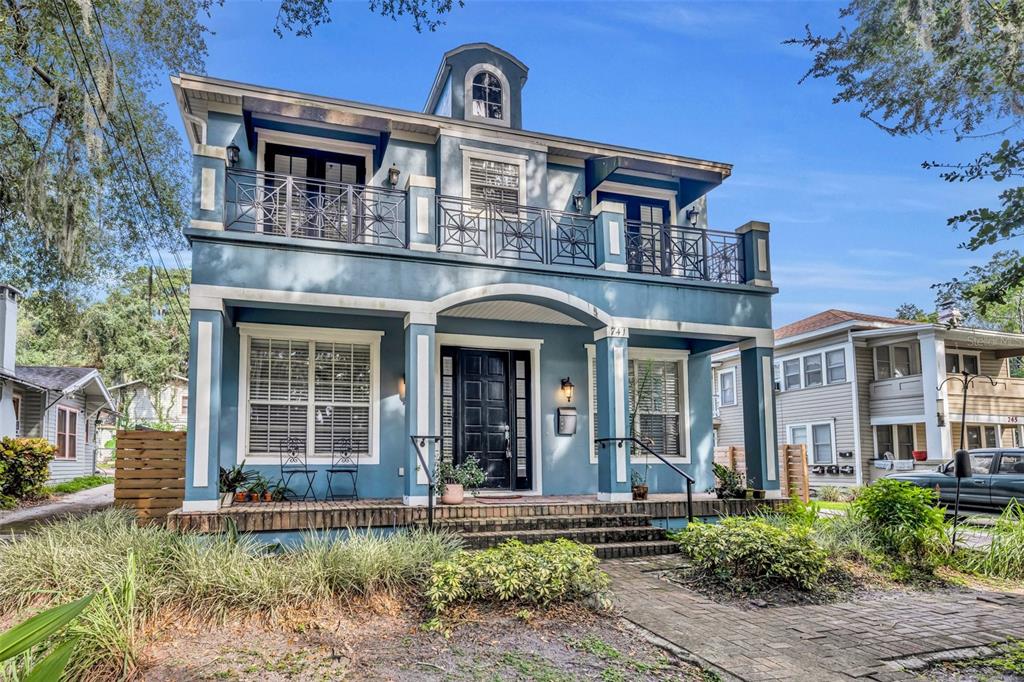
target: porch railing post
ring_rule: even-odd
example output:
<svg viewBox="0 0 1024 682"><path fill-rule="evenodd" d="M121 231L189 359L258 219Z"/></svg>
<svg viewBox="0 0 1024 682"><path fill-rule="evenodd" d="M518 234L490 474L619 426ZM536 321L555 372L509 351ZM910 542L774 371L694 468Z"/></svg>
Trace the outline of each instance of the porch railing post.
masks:
<svg viewBox="0 0 1024 682"><path fill-rule="evenodd" d="M292 220L293 194L294 178L288 176L285 181L285 202L286 206L285 215L285 235L290 237L292 234Z"/></svg>

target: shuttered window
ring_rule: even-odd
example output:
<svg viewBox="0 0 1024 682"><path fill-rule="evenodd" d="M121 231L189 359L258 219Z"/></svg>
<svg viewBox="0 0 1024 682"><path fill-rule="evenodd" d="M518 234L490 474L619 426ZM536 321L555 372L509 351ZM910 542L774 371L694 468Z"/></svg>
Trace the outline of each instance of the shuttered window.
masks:
<svg viewBox="0 0 1024 682"><path fill-rule="evenodd" d="M652 450L668 457L680 457L684 455L680 433L680 418L682 407L681 363L673 360L634 359L629 361L629 380L630 392L627 419L627 429L635 411L634 434L637 438L649 439ZM592 414L595 438L599 432L597 393L597 361L592 359L590 371L593 389ZM636 452L634 456L641 457L643 452ZM637 395L641 400L637 408Z"/></svg>
<svg viewBox="0 0 1024 682"><path fill-rule="evenodd" d="M481 200L495 203L518 204L520 197L519 189L521 181L519 164L484 159L470 158L470 199Z"/></svg>
<svg viewBox="0 0 1024 682"><path fill-rule="evenodd" d="M306 444L308 455L330 456L335 450L348 452L361 457L371 457L373 355L370 343L346 343L248 337L248 455L278 456L284 438L295 438Z"/></svg>

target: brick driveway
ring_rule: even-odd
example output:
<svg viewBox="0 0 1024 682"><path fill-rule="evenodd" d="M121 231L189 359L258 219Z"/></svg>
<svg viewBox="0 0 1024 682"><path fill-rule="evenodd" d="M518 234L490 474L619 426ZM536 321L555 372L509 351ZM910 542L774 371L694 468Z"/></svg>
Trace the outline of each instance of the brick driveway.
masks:
<svg viewBox="0 0 1024 682"><path fill-rule="evenodd" d="M602 564L612 577L616 601L624 617L725 673L741 680L825 680L840 679L893 680L919 678L915 670L932 661L990 653L985 647L1013 638L1024 638L1024 596L964 590L945 590L929 593L894 593L855 602L825 605L760 608L719 604L662 578L666 568L680 565L680 557L607 561Z"/></svg>

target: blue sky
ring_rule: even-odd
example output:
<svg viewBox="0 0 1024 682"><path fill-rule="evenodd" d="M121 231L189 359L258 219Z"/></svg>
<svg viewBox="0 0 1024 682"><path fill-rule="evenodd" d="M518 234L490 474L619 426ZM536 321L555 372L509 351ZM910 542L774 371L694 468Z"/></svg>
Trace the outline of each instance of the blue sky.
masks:
<svg viewBox="0 0 1024 682"><path fill-rule="evenodd" d="M833 84L822 82L797 83L809 64L808 52L781 42L802 32L804 24L833 31L839 4L828 2L691 2L687 3L539 2L467 2L434 34L417 34L406 21L394 22L371 14L362 1L335 2L333 23L316 30L312 38L277 38L272 32L277 3L230 0L212 12L207 70L210 75L417 110L421 109L443 51L465 42L486 41L512 52L531 68L524 96L524 126L529 129L734 163L733 175L709 196L709 215L713 228L730 230L753 218L772 223L773 275L780 292L775 301L775 324L783 324L833 306L884 315L906 300L932 309L932 283L945 281L987 258L956 248L966 235L947 228L946 218L966 208L993 204L995 187L947 184L919 165L924 160L963 161L980 148L955 143L950 137L891 138L859 116L856 105L832 105ZM170 102L169 85L158 96Z"/></svg>

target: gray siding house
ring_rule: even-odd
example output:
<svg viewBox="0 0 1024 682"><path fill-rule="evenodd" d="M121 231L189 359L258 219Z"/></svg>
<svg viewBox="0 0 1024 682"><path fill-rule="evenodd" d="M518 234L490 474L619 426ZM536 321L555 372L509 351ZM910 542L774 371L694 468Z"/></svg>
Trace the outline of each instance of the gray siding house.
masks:
<svg viewBox="0 0 1024 682"><path fill-rule="evenodd" d="M806 444L812 485L852 486L866 484L895 470L930 467L950 458L959 445L962 431L965 447L1020 447L1024 439L1024 379L1011 376L1009 360L1024 354L1024 335L929 324L837 310L829 310L775 330L774 384L777 443ZM717 445L742 445L743 417L732 401L742 392L735 352L726 350L713 356L713 390L718 411L715 427ZM965 369L970 373L990 375L995 383L975 382L967 399L966 430L960 428L963 410L962 385L958 373Z"/></svg>
<svg viewBox="0 0 1024 682"><path fill-rule="evenodd" d="M17 310L20 293L14 287L0 284L0 357L0 437L44 438L57 446L57 454L50 466L50 482L60 482L93 473L96 467L97 427L102 415L113 408L113 403L96 368L76 367L28 366L15 364Z"/></svg>

